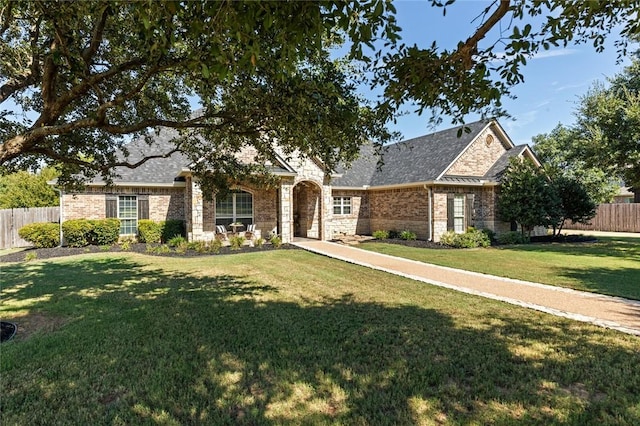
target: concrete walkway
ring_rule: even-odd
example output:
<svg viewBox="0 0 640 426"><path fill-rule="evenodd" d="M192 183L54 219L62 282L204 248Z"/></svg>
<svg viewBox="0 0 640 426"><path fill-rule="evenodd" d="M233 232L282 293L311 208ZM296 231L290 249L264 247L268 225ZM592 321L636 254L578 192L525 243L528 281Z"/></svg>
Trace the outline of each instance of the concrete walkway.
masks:
<svg viewBox="0 0 640 426"><path fill-rule="evenodd" d="M297 240L293 244L311 252L438 286L509 303L563 317L585 322L631 334L640 336L640 302L617 297L613 297L558 287L449 268L377 253L335 243L313 240Z"/></svg>

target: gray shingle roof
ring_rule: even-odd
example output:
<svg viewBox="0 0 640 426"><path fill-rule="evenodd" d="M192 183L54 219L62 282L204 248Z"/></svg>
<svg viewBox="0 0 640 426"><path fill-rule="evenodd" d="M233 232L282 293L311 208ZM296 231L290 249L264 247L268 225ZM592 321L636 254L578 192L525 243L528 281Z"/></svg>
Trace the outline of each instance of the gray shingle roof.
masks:
<svg viewBox="0 0 640 426"><path fill-rule="evenodd" d="M166 158L158 158L149 160L137 168L117 167L114 172L121 177L114 178L114 184L121 184L129 183L142 185L147 184L160 184L173 185L175 179L183 169L188 169L191 163L183 153L177 152ZM149 155L160 155L171 151L174 147L171 140L179 135L175 129L167 128L162 128L159 133L153 136L153 143L149 145L141 138L132 141L126 145L129 152L128 163L134 163ZM293 171L289 165L282 159L278 157L276 160L283 163L269 166L272 173L289 173ZM100 177L96 177L91 183L98 184L104 183ZM120 153L119 158L124 158L124 154Z"/></svg>
<svg viewBox="0 0 640 426"><path fill-rule="evenodd" d="M486 179L496 181L500 181L503 173L509 165L510 159L517 156L521 155L529 146L525 144L523 145L518 145L507 151L501 156L487 172L484 177Z"/></svg>
<svg viewBox="0 0 640 426"><path fill-rule="evenodd" d="M149 160L140 166L134 169L123 167L117 167L114 172L121 177L114 178L114 183L159 184L164 184L171 185L182 169L188 165L190 161L182 154L177 152L166 158L161 158ZM142 137L132 141L126 145L129 152L128 163L134 163L146 156L151 155L159 155L164 154L172 150L175 146L169 141L178 135L177 131L169 128L163 128L158 135L154 135L154 143L148 146ZM103 179L97 178L92 181L94 183L101 183ZM124 158L121 154L120 158Z"/></svg>
<svg viewBox="0 0 640 426"><path fill-rule="evenodd" d="M342 167L337 171L343 175L333 180L332 185L339 187L383 186L419 182L426 182L436 180L490 122L488 119L464 125L470 129L469 133L464 132L458 138L458 131L462 126L452 128L394 144L385 147L382 156L383 164L379 171L376 167L379 158L375 156L372 145L364 145L360 157L348 168Z"/></svg>

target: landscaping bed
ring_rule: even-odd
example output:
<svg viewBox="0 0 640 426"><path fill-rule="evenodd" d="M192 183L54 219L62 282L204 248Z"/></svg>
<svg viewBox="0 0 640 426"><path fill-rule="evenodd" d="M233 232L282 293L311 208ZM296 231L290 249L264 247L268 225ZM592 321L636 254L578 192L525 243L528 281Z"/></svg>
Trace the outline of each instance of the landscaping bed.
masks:
<svg viewBox="0 0 640 426"><path fill-rule="evenodd" d="M265 244L260 247L256 247L244 246L237 250L232 250L230 246L221 247L217 253L209 251L204 252L200 252L193 250L188 250L181 252L171 249L168 251L159 251L160 244L150 244L136 243L130 245L126 251L120 245L106 246L97 246L93 245L82 247L67 247L41 248L30 248L20 251L0 256L0 262L21 262L27 260L38 260L90 253L121 252L134 252L158 256L185 257L223 255L286 249L298 249L298 247L288 244L284 244L277 248L270 244Z"/></svg>

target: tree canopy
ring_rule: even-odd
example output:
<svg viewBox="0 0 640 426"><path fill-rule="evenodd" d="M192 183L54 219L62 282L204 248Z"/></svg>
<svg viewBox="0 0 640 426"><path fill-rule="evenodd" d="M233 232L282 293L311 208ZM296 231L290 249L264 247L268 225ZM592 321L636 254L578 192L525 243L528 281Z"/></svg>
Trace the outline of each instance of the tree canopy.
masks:
<svg viewBox="0 0 640 426"><path fill-rule="evenodd" d="M0 164L5 172L61 163L62 183L81 173L86 178L99 174L108 179L117 165L135 167L153 156L132 164L116 155L132 137L142 137L153 143L153 130L163 126L180 130L174 148L185 153L201 168L196 173L222 169L233 152L244 146L253 146L265 161L273 156L274 139L287 152L299 151L302 155L320 158L331 171L339 162L353 159L365 138L383 143L395 137L384 126L408 103L438 122L444 116L459 124L469 112L496 115L503 113L500 101L514 85L524 81L519 69L540 49L590 41L599 50L612 29L619 31L618 53L626 54L626 38L639 32L638 1L576 2L565 0L498 0L482 5L474 34L463 35L455 50L440 49L436 40L429 46L407 46L400 43L401 30L396 23L394 3L383 0L363 2L322 1L312 2L284 1L271 2L203 1L38 1L0 0ZM374 104L368 104L356 94L358 82L383 87L383 96ZM343 42L351 44L347 63L331 59L331 49ZM443 14L453 1L431 0L433 10ZM197 97L203 108L194 114L189 103Z"/></svg>
<svg viewBox="0 0 640 426"><path fill-rule="evenodd" d="M19 171L15 173L0 176L0 209L21 208L56 206L59 204L58 195L47 182L56 178L58 174L53 168L45 168L37 174L33 174L25 171Z"/></svg>
<svg viewBox="0 0 640 426"><path fill-rule="evenodd" d="M621 179L634 190L636 202L640 202L640 59L634 59L631 65L627 67L619 74L610 79L608 87L601 83L595 84L588 93L581 98L576 115L577 121L574 127L582 142L580 156L587 164L607 170L611 175Z"/></svg>
<svg viewBox="0 0 640 426"><path fill-rule="evenodd" d="M619 186L608 170L598 166L587 164L586 160L581 155L584 149L584 141L580 138L580 134L575 129L559 124L550 133L537 135L533 139L535 146L535 152L543 164L546 174L553 179L562 177L578 181L583 185L591 199L598 204L611 202L614 195L618 192Z"/></svg>

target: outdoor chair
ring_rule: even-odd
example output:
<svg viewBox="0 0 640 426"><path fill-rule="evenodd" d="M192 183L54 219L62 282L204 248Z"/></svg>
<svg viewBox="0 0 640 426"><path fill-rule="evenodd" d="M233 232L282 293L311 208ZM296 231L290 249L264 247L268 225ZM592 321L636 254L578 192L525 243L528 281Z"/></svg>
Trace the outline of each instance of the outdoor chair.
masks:
<svg viewBox="0 0 640 426"><path fill-rule="evenodd" d="M217 225L216 228L216 237L224 241L229 239L228 236L228 231L227 231L225 226L223 225Z"/></svg>
<svg viewBox="0 0 640 426"><path fill-rule="evenodd" d="M245 233L245 238L249 240L253 240L255 236L256 229L256 225L254 224L248 224Z"/></svg>

